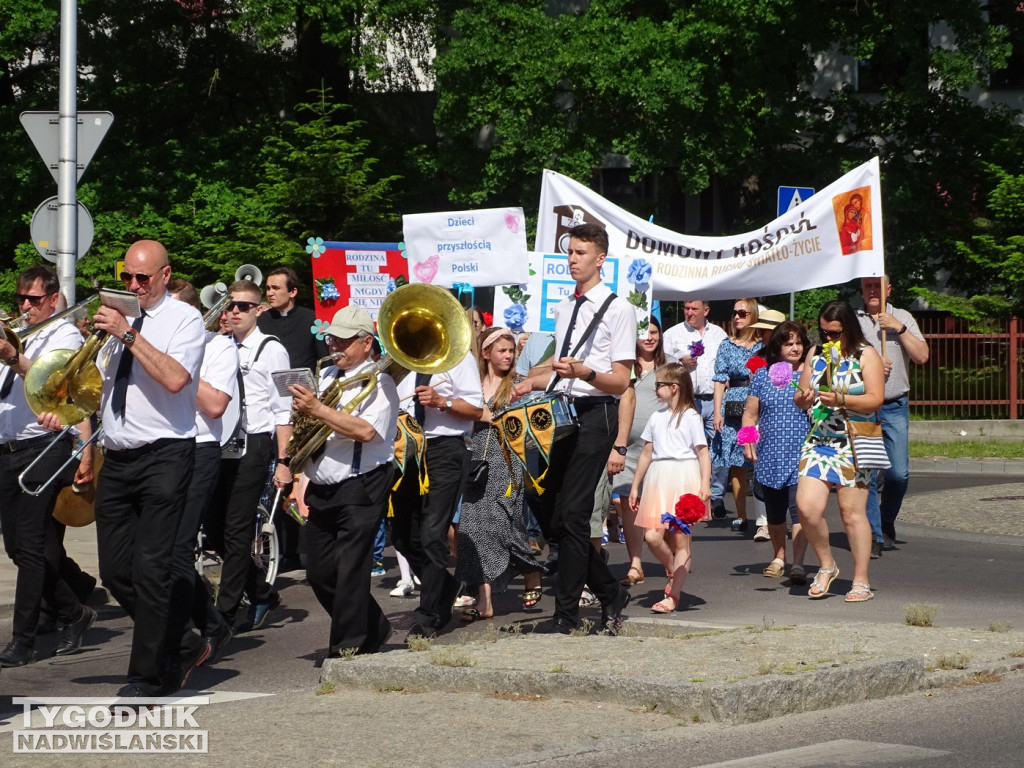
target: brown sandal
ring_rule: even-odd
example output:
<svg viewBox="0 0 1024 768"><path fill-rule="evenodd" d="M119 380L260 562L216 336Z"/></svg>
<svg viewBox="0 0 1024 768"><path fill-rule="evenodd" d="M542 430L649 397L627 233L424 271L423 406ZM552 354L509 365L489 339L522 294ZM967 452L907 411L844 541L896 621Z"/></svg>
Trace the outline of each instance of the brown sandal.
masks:
<svg viewBox="0 0 1024 768"><path fill-rule="evenodd" d="M642 570L631 565L626 575L626 576L619 581L620 585L626 587L630 587L638 584L642 584L645 580L645 575Z"/></svg>

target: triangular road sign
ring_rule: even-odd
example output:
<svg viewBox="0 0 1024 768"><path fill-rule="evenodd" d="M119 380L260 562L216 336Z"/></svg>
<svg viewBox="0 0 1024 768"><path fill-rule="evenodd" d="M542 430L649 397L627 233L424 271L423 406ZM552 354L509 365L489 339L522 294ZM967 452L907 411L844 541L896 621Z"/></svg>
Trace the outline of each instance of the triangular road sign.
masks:
<svg viewBox="0 0 1024 768"><path fill-rule="evenodd" d="M58 184L59 138L59 113L55 111L27 111L20 114L21 122L54 179ZM105 111L78 111L77 116L77 179L79 180L106 134L113 121L113 113Z"/></svg>

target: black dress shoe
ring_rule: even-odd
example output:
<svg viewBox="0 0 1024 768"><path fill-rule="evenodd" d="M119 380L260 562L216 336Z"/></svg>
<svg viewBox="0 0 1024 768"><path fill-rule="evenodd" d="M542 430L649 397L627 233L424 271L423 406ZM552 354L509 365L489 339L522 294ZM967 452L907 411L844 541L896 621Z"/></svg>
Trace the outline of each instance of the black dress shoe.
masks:
<svg viewBox="0 0 1024 768"><path fill-rule="evenodd" d="M631 596L630 592L620 586L618 594L614 600L607 606L602 606L601 629L611 635L617 635L621 629L622 623L622 612L631 600Z"/></svg>
<svg viewBox="0 0 1024 768"><path fill-rule="evenodd" d="M438 633L435 628L425 627L417 621L410 628L408 632L407 639L421 638L432 639L437 637Z"/></svg>
<svg viewBox="0 0 1024 768"><path fill-rule="evenodd" d="M557 634L568 635L577 629L577 625L571 620L561 617L555 617L550 622L540 625L537 631L544 634Z"/></svg>
<svg viewBox="0 0 1024 768"><path fill-rule="evenodd" d="M723 519L726 517L727 513L724 503L721 499L713 500L711 506L712 519Z"/></svg>
<svg viewBox="0 0 1024 768"><path fill-rule="evenodd" d="M93 624L97 616L96 612L87 605L82 605L82 614L76 621L64 625L61 629L60 639L53 653L54 656L64 656L74 654L80 650L85 633Z"/></svg>
<svg viewBox="0 0 1024 768"><path fill-rule="evenodd" d="M368 654L377 652L386 645L394 633L394 628L384 615L380 615L376 632L372 639L368 640L358 652Z"/></svg>
<svg viewBox="0 0 1024 768"><path fill-rule="evenodd" d="M92 594L97 584L97 579L89 574L83 572L71 587L79 601L84 604Z"/></svg>
<svg viewBox="0 0 1024 768"><path fill-rule="evenodd" d="M222 621L219 626L215 628L211 634L206 635L206 638L209 643L211 651L208 662L212 663L218 660L226 647L233 637L234 633L232 627L226 622Z"/></svg>
<svg viewBox="0 0 1024 768"><path fill-rule="evenodd" d="M12 668L26 665L34 661L34 649L22 642L17 640L11 640L0 654L0 668Z"/></svg>
<svg viewBox="0 0 1024 768"><path fill-rule="evenodd" d="M192 672L210 658L212 648L207 638L199 638L200 642L193 648L180 656L180 673L176 680L162 691L162 695L170 695L184 688Z"/></svg>

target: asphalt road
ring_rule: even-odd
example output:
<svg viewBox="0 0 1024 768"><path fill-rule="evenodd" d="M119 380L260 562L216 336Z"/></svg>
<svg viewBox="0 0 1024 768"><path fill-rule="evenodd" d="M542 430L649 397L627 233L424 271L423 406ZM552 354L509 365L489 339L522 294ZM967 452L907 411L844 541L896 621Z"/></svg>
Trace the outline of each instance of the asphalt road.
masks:
<svg viewBox="0 0 1024 768"><path fill-rule="evenodd" d="M789 625L826 621L903 622L904 606L911 602L937 605L937 625L985 627L998 620L1024 627L1021 587L1024 582L1024 537L979 534L915 525L898 527L899 549L872 563L871 576L877 599L858 605L846 605L841 597L809 602L805 588L790 589L788 583L764 578L759 572L769 559L768 546L715 525L699 530L694 543L695 567L687 586L691 608L675 618L720 626ZM799 715L754 726L687 728L686 738L648 747L635 737L614 764L700 766L752 755L763 755L756 765L968 765L960 744L974 744L985 759L970 765L1019 765L1020 722L1009 736L995 726L1020 708L1004 704L1022 692L1019 678L955 694L967 700L976 695L993 715L955 719L955 705L945 713L958 728L943 724L925 704L912 697L831 711L817 716ZM303 733L318 739L312 728L295 728L294 739L285 738L294 707L331 711L330 697L309 696L316 688L328 630L327 618L298 571L279 578L283 603L262 631L237 637L220 663L196 670L189 687L225 696L262 693L273 697L223 705L224 730L244 728L236 721L254 716L277 722L277 735L284 740L251 764L270 764L293 753L288 746ZM0 713L11 713L10 696L111 696L123 682L132 626L116 605L99 606L100 617L82 654L60 660L48 660L0 673ZM808 753L774 762L767 754L779 749L840 740L929 745L943 755L879 757L876 762L836 762ZM939 506L963 490L1007 484L1010 479L990 476L932 476L912 482L911 492ZM388 559L389 575L374 581L374 592L398 630L390 647L400 648L416 601L388 596L398 577L393 557ZM543 601L527 612L519 607L520 581L509 592L495 597L499 623L529 622L549 616L554 603L547 581ZM544 758L522 764L613 766L614 744L603 745L600 761L581 744L569 750L543 749ZM663 583L649 554L645 561L649 578L636 588L626 616L648 616ZM842 574L832 590L840 594L848 588L852 567L836 511L828 514ZM464 761L428 761L392 762L382 754L381 765L486 765L503 761L485 749ZM486 627L487 621L464 626L455 621L439 643L456 642ZM432 711L426 700L479 707L473 698L424 694L423 710ZM563 703L569 712L584 720L598 716L589 704ZM616 572L625 573L625 545L608 546ZM834 749L862 760L866 748L842 744ZM38 652L44 658L57 636L41 637ZM380 724L361 724L368 739ZM431 733L440 741L446 731L440 722ZM509 718L523 705L507 701ZM9 619L0 626L0 637L9 637ZM361 699L345 696L346 708L354 707ZM355 760L336 763L348 765L378 764ZM395 699L396 713L409 703ZM294 756L303 754L295 741ZM474 726L463 724L470 736Z"/></svg>

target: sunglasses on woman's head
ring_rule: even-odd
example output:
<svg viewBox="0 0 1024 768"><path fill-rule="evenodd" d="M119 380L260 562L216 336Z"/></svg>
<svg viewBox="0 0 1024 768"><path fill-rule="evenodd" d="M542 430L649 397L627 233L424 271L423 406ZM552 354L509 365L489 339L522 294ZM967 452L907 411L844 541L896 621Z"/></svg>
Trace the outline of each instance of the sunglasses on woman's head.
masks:
<svg viewBox="0 0 1024 768"><path fill-rule="evenodd" d="M733 310L732 315L735 317L746 318L750 313L749 311L741 309L742 310Z"/></svg>
<svg viewBox="0 0 1024 768"><path fill-rule="evenodd" d="M823 338L827 338L831 340L839 340L843 334L843 330L833 331L824 329L819 327L819 333Z"/></svg>

